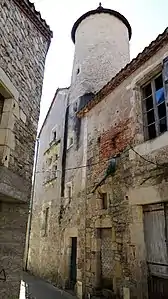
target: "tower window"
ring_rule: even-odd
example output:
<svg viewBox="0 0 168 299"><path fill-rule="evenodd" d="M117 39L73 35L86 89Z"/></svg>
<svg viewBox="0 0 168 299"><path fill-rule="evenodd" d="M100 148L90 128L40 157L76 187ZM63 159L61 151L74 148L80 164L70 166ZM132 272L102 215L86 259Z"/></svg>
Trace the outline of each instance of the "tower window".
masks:
<svg viewBox="0 0 168 299"><path fill-rule="evenodd" d="M51 144L53 141L56 141L58 137L57 134L57 129L55 126L51 131L50 140Z"/></svg>
<svg viewBox="0 0 168 299"><path fill-rule="evenodd" d="M77 72L77 76L80 72L80 69L78 67Z"/></svg>
<svg viewBox="0 0 168 299"><path fill-rule="evenodd" d="M56 140L57 134L56 136L56 131L54 131L53 134L53 139Z"/></svg>

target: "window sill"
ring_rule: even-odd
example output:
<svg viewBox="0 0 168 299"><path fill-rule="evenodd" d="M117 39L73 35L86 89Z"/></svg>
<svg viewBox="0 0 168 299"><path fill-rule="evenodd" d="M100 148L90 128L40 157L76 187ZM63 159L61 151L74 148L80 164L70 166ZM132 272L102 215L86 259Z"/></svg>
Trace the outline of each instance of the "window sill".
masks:
<svg viewBox="0 0 168 299"><path fill-rule="evenodd" d="M144 156L149 154L153 152L154 151L159 150L164 147L167 146L168 146L168 131L166 131L166 132L159 136L154 139L153 139L146 141L143 143L134 147L134 150L138 152L140 155ZM129 152L129 160L134 160L136 158L137 154L135 153L130 149Z"/></svg>

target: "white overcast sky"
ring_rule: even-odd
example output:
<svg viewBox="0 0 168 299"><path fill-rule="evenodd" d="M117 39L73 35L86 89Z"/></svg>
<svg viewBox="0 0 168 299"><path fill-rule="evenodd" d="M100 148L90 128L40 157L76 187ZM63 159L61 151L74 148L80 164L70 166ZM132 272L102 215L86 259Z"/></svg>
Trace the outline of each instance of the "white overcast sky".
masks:
<svg viewBox="0 0 168 299"><path fill-rule="evenodd" d="M55 92L58 87L66 87L70 85L71 72L72 68L74 50L74 46L71 40L71 29L74 23L81 15L87 11L98 7L99 1L93 0L35 0L30 2L34 2L37 10L40 11L42 16L50 27L54 34L49 51L47 56L43 89L39 127L40 129ZM131 59L135 57L140 52L168 26L168 0L102 0L102 6L106 8L110 8L118 11L124 15L129 21L132 28L132 38L130 43Z"/></svg>

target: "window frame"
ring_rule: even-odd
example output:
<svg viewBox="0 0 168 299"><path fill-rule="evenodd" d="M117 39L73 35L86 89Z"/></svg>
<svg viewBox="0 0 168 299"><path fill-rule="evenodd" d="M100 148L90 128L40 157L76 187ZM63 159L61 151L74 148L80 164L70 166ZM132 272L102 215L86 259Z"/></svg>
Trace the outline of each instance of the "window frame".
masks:
<svg viewBox="0 0 168 299"><path fill-rule="evenodd" d="M45 209L44 207L43 213L43 217L42 221L43 221L42 225L42 229L43 233L42 232L43 237L47 237L48 236L49 228L49 220L50 208L48 205Z"/></svg>
<svg viewBox="0 0 168 299"><path fill-rule="evenodd" d="M107 192L102 192L101 194L102 208L103 210L107 210L108 208L108 196Z"/></svg>
<svg viewBox="0 0 168 299"><path fill-rule="evenodd" d="M156 90L155 81L161 74L162 78L164 93L165 101L165 109L166 107L166 96L164 80L163 75L163 70L160 70L156 75L152 77L141 86L141 93L142 105L143 123L144 137L145 135L145 141L152 140L158 137L168 131L168 117L167 108L166 111L166 116L160 119L159 120L158 114L157 107L162 104L161 102L158 106L156 103ZM167 126L167 127L166 131L160 133L159 126L159 121L163 119L164 118L166 118ZM155 118L154 122L149 125L148 126L147 117L147 112L151 111L154 110L154 118ZM155 124L156 136L152 138L149 138L149 131L148 128L152 125ZM151 85L151 90L152 92L150 96L144 97L144 91L143 93L144 88L149 84ZM146 108L146 103L145 101L152 96L153 104L153 108L152 108L148 110Z"/></svg>
<svg viewBox="0 0 168 299"><path fill-rule="evenodd" d="M0 93L0 125L1 123L4 109L5 100L4 96Z"/></svg>
<svg viewBox="0 0 168 299"><path fill-rule="evenodd" d="M57 133L57 126L56 126L52 128L51 132L50 141L50 145L55 142L57 142L58 138Z"/></svg>
<svg viewBox="0 0 168 299"><path fill-rule="evenodd" d="M67 142L67 150L71 148L74 144L74 134L73 133L69 133L68 135ZM72 143L70 143L70 141L72 138Z"/></svg>
<svg viewBox="0 0 168 299"><path fill-rule="evenodd" d="M71 200L73 195L72 184L72 182L67 182L65 186L66 186L65 191L65 198L69 200ZM68 191L71 190L71 192Z"/></svg>

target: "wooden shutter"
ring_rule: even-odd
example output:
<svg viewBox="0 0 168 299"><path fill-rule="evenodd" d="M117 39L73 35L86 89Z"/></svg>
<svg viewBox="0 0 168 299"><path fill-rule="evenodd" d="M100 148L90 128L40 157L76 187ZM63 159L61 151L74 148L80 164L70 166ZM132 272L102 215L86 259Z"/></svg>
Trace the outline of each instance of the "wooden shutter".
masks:
<svg viewBox="0 0 168 299"><path fill-rule="evenodd" d="M1 121L3 110L4 102L4 98L0 93L0 121Z"/></svg>
<svg viewBox="0 0 168 299"><path fill-rule="evenodd" d="M165 102L166 106L167 118L167 130L168 128L168 57L166 57L163 61L163 73L162 71L163 78L163 84L165 91Z"/></svg>
<svg viewBox="0 0 168 299"><path fill-rule="evenodd" d="M167 245L166 238L167 240L166 231L166 225L165 208L164 204L153 204L155 205L150 205L145 207L144 210L144 227L146 247L147 258L150 274L156 276L161 276L168 277L168 258Z"/></svg>

